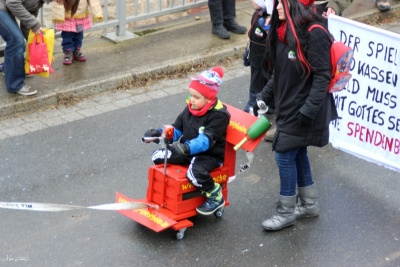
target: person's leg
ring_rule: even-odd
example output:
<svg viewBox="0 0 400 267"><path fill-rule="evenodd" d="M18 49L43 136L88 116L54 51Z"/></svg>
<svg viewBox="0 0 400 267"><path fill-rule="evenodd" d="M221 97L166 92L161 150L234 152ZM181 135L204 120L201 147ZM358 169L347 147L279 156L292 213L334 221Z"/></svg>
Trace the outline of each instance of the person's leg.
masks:
<svg viewBox="0 0 400 267"><path fill-rule="evenodd" d="M74 44L74 37L75 33L73 32L61 31L61 36L62 40L61 44L64 55L63 63L64 65L68 65L72 64L73 60L73 52L75 47Z"/></svg>
<svg viewBox="0 0 400 267"><path fill-rule="evenodd" d="M255 105L256 101L256 93L249 92L249 98L247 103L244 109L245 112L249 112L251 108Z"/></svg>
<svg viewBox="0 0 400 267"><path fill-rule="evenodd" d="M238 24L235 20L236 18L236 1L234 0L222 0L223 12L223 17L224 21L223 25L227 30L237 34L243 34L247 33L247 28Z"/></svg>
<svg viewBox="0 0 400 267"><path fill-rule="evenodd" d="M292 196L296 195L297 179L297 172L296 159L300 148L296 148L285 152L276 152L275 157L278 166L280 178L280 195L287 196Z"/></svg>
<svg viewBox="0 0 400 267"><path fill-rule="evenodd" d="M312 174L307 152L307 146L300 149L298 154L296 158L298 191L299 202L297 203L295 211L296 219L307 217L314 217L319 215L319 204L317 200L317 193L316 186L312 178Z"/></svg>
<svg viewBox="0 0 400 267"><path fill-rule="evenodd" d="M26 46L24 37L19 28L15 20L2 10L0 10L0 34L5 42L6 42L6 46L4 52L4 60L3 71L5 76L6 86L8 92L17 92L25 87L26 87L24 83L25 79L25 72L24 65L25 61L24 56Z"/></svg>
<svg viewBox="0 0 400 267"><path fill-rule="evenodd" d="M210 174L210 172L220 166L220 165L214 157L206 156L197 156L192 158L187 173L187 177L193 185L194 185L201 191L209 192L213 188L214 182Z"/></svg>
<svg viewBox="0 0 400 267"><path fill-rule="evenodd" d="M187 173L187 177L190 182L206 196L206 201L201 205L196 208L196 210L199 214L206 215L210 215L220 208L224 206L225 202L222 193L221 187L218 183L214 183L213 179L210 174L210 172L220 166L220 165L214 157L206 156L198 156L193 158L189 166Z"/></svg>
<svg viewBox="0 0 400 267"><path fill-rule="evenodd" d="M262 68L250 66L251 70L250 75L249 99L244 111L249 112L250 107L254 106L256 102L256 95L262 91L267 82L267 80L264 76L262 72Z"/></svg>
<svg viewBox="0 0 400 267"><path fill-rule="evenodd" d="M276 231L292 225L296 223L296 218L294 212L296 205L296 187L297 178L296 157L299 150L298 148L285 152L276 152L275 158L279 169L280 181L280 190L279 201L276 206L274 213L270 218L262 222L262 227L267 230Z"/></svg>
<svg viewBox="0 0 400 267"><path fill-rule="evenodd" d="M68 50L73 51L75 47L74 41L74 37L75 33L73 32L61 31L61 37L62 39L61 44L63 52Z"/></svg>
<svg viewBox="0 0 400 267"><path fill-rule="evenodd" d="M230 38L230 34L223 25L224 21L224 19L223 0L208 0L208 4L212 26L212 33L218 37L222 39L228 39Z"/></svg>
<svg viewBox="0 0 400 267"><path fill-rule="evenodd" d="M171 150L167 150L167 163L170 164L187 165L191 162L191 158L184 156L177 155L171 152ZM165 148L161 148L159 149L154 151L151 158L154 165L155 164L156 165L165 163L165 157L166 153Z"/></svg>
<svg viewBox="0 0 400 267"><path fill-rule="evenodd" d="M76 32L73 39L74 43L74 45L73 56L75 60L82 61L86 61L86 58L82 52L81 48L82 46L84 36L83 32Z"/></svg>
<svg viewBox="0 0 400 267"><path fill-rule="evenodd" d="M208 3L209 10L210 14L211 23L214 24L222 24L224 21L223 13L223 9L222 0L209 0Z"/></svg>
<svg viewBox="0 0 400 267"><path fill-rule="evenodd" d="M301 148L300 148L296 156L296 160L297 178L297 185L300 187L304 187L312 185L314 182L312 176L310 163L308 158L308 154L307 147L303 147Z"/></svg>

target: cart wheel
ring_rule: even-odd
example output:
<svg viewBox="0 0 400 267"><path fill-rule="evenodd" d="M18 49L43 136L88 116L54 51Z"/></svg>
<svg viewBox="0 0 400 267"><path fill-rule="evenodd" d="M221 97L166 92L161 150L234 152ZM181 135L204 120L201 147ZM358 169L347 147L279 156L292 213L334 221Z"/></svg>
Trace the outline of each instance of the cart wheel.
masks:
<svg viewBox="0 0 400 267"><path fill-rule="evenodd" d="M222 207L220 208L214 212L215 217L217 218L221 218L223 216L224 212L224 207Z"/></svg>
<svg viewBox="0 0 400 267"><path fill-rule="evenodd" d="M177 240L182 240L184 236L184 234L187 228L184 228L180 229L180 230L176 232L176 236Z"/></svg>

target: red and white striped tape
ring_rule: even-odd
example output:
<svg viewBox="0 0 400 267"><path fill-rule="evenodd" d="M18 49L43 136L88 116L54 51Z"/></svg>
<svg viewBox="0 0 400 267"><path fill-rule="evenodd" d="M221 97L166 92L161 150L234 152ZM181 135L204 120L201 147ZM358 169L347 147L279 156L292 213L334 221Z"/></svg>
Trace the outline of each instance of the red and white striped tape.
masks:
<svg viewBox="0 0 400 267"><path fill-rule="evenodd" d="M142 202L131 202L115 203L92 206L85 207L85 206L68 205L47 203L11 202L0 202L0 208L9 209L23 210L40 211L47 211L54 212L71 210L82 209L110 210L123 210L138 209L149 208L158 209L158 205L154 205Z"/></svg>

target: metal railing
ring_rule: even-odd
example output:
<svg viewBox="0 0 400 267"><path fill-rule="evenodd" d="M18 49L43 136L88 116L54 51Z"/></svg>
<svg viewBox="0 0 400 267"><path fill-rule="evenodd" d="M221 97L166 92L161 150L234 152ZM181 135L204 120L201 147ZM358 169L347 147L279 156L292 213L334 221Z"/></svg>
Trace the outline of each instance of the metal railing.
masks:
<svg viewBox="0 0 400 267"><path fill-rule="evenodd" d="M93 24L93 27L85 32L106 29L111 29L111 33L102 34L105 38L116 43L136 36L127 30L129 23L144 21L162 16L180 12L187 11L193 8L204 6L208 4L208 0L101 0L103 9L104 22ZM46 17L49 21L51 16L49 8L45 7L40 10L38 18L43 26L46 19ZM5 44L2 39L0 42L0 50L4 50ZM58 38L60 34L56 34L56 38ZM112 32L112 28L114 28L114 32Z"/></svg>

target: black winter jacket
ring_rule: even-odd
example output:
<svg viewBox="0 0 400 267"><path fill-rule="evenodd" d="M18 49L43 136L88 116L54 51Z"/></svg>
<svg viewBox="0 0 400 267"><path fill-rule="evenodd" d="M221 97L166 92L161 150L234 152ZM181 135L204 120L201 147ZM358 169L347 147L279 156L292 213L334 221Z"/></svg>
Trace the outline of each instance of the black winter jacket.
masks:
<svg viewBox="0 0 400 267"><path fill-rule="evenodd" d="M251 21L252 23L250 29L248 33L250 43L249 46L249 60L252 67L258 68L262 68L263 59L265 54L266 44L267 32L259 25L258 20L262 17L266 18L269 15L265 11L261 10L256 10L253 14Z"/></svg>
<svg viewBox="0 0 400 267"><path fill-rule="evenodd" d="M333 95L327 92L329 83L331 79L330 48L332 43L329 35L322 28L315 28L309 32L309 36L305 55L311 67L311 74L307 78L305 73L303 76L295 66L293 60L294 52L290 50L288 45L278 40L276 50L276 61L274 74L257 98L265 101L267 105L274 99L276 109L276 123L277 129L272 146L272 148L278 152L284 152L295 148L309 146L316 146L321 147L326 145L329 141L329 123L338 117L333 97ZM312 126L300 126L298 121L301 113L312 121Z"/></svg>
<svg viewBox="0 0 400 267"><path fill-rule="evenodd" d="M199 135L199 131L201 131L209 138L209 148L205 151L197 155L208 155L216 158L220 162L224 162L227 129L230 119L230 115L226 107L217 100L217 104L204 115L202 116L196 116L192 115L187 107L182 111L172 126L182 132L182 136L180 140L181 143L197 138Z"/></svg>

